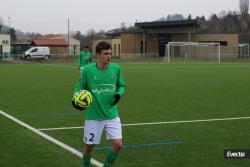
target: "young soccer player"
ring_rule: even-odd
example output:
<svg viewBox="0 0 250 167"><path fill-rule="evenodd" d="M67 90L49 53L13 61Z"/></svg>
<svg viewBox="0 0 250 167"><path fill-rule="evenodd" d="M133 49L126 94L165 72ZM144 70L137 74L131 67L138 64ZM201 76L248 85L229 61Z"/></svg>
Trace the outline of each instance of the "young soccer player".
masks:
<svg viewBox="0 0 250 167"><path fill-rule="evenodd" d="M92 61L92 55L90 51L89 53L89 49L88 46L85 46L83 51L80 52L80 57L79 55L78 63L80 67L78 68L80 68L80 72L82 72L83 68L87 65Z"/></svg>
<svg viewBox="0 0 250 167"><path fill-rule="evenodd" d="M110 63L111 57L111 45L105 42L101 42L96 45L97 62L86 66L81 74L80 80L78 82L75 88L74 93L78 92L78 91L83 89L87 90L92 93L93 99L93 104L88 108L84 112L85 116L84 141L85 143L83 157L84 167L90 167L91 153L93 149L96 144L100 144L103 130L107 131L106 132L106 139L112 141L112 149L108 153L107 157L104 163L104 167L109 167L113 164L117 157L122 147L122 134L121 123L118 112L117 104L124 93L125 82L119 64ZM73 103L72 103L74 107L80 109Z"/></svg>

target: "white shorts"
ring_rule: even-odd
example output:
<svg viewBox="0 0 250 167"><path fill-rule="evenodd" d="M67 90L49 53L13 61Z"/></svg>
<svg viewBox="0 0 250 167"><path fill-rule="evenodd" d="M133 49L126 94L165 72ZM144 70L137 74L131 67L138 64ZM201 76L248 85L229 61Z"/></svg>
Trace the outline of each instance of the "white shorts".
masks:
<svg viewBox="0 0 250 167"><path fill-rule="evenodd" d="M84 139L83 139L86 144L100 144L103 130L105 129L106 133L106 138L107 140L112 139L122 139L122 135L121 122L119 117L116 117L116 118L109 120L98 121L94 120L85 120L84 133Z"/></svg>
<svg viewBox="0 0 250 167"><path fill-rule="evenodd" d="M85 67L80 67L80 73L82 73L82 72L84 68Z"/></svg>

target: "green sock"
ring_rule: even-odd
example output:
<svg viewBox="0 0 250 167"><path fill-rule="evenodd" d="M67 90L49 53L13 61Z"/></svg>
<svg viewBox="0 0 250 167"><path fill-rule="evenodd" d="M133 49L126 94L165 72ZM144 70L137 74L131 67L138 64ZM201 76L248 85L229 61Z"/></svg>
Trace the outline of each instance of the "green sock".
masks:
<svg viewBox="0 0 250 167"><path fill-rule="evenodd" d="M117 153L112 150L110 150L108 154L105 162L103 167L109 167L113 164L116 159L118 155L118 153Z"/></svg>
<svg viewBox="0 0 250 167"><path fill-rule="evenodd" d="M92 154L86 154L88 155L83 155L83 167L90 167L91 155Z"/></svg>

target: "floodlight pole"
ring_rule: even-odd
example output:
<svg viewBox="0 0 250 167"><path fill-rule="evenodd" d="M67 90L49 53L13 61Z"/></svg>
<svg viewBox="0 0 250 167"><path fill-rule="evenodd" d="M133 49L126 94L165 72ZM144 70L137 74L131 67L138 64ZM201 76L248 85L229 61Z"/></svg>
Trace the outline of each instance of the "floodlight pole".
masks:
<svg viewBox="0 0 250 167"><path fill-rule="evenodd" d="M249 59L249 42L247 45L247 56Z"/></svg>
<svg viewBox="0 0 250 167"><path fill-rule="evenodd" d="M170 63L170 42L166 45L168 45L168 63Z"/></svg>
<svg viewBox="0 0 250 167"><path fill-rule="evenodd" d="M221 61L221 54L220 43L218 43L219 50L218 48L219 54L219 64Z"/></svg>
<svg viewBox="0 0 250 167"><path fill-rule="evenodd" d="M10 28L11 30L10 25L10 17L8 17L9 27L9 35L10 33Z"/></svg>
<svg viewBox="0 0 250 167"><path fill-rule="evenodd" d="M69 23L70 25L69 21L69 17L68 20L68 57L70 57L70 45L69 32L69 25L70 27Z"/></svg>

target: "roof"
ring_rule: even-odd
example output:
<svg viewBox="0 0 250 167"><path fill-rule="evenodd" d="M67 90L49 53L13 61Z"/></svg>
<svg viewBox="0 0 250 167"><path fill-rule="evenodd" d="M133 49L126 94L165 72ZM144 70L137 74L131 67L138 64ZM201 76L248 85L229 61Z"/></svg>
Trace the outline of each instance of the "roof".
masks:
<svg viewBox="0 0 250 167"><path fill-rule="evenodd" d="M110 36L114 37L116 36L120 36L122 34L133 34L142 33L143 31L144 30L138 27L132 26L134 27L130 27L127 29L121 29L119 28L110 30L105 33L105 35L109 37Z"/></svg>
<svg viewBox="0 0 250 167"><path fill-rule="evenodd" d="M66 46L69 44L63 39L34 39L33 41L32 39L32 44L38 46Z"/></svg>
<svg viewBox="0 0 250 167"><path fill-rule="evenodd" d="M36 39L51 39L56 37L63 36L60 34L49 34L42 36Z"/></svg>
<svg viewBox="0 0 250 167"><path fill-rule="evenodd" d="M26 45L30 45L31 41L31 40L26 37L18 37L13 41L11 43L12 45L17 44L22 45L20 44Z"/></svg>
<svg viewBox="0 0 250 167"><path fill-rule="evenodd" d="M137 26L141 28L160 28L165 27L163 28L170 27L188 27L186 26L195 27L199 27L199 25L196 20L179 20L175 21L163 21L147 22L143 22L135 23L135 26Z"/></svg>

